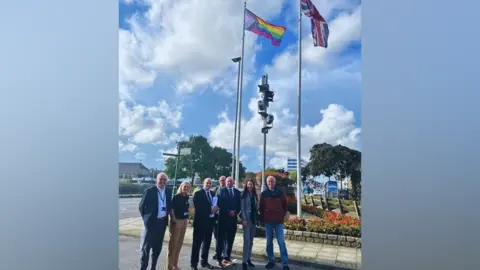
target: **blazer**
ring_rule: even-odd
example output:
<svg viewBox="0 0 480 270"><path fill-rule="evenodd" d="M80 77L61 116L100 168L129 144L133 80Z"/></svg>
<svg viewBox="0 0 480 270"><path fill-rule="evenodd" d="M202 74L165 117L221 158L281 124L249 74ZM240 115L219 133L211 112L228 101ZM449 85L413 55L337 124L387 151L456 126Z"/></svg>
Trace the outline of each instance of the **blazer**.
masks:
<svg viewBox="0 0 480 270"><path fill-rule="evenodd" d="M233 210L234 211L236 216L240 213L241 209L241 205L240 201L241 199L241 195L239 190L235 188L233 188L233 197L229 194L228 188L225 187L220 189L217 196L218 197L219 217L221 219L225 217L230 217L229 212Z"/></svg>
<svg viewBox="0 0 480 270"><path fill-rule="evenodd" d="M158 208L159 203L158 194L158 189L156 185L145 190L139 204L139 211L144 223L145 227L148 229L153 223L157 218L159 209ZM165 193L166 197L165 199L167 211L167 225L171 206L172 190L165 188Z"/></svg>
<svg viewBox="0 0 480 270"><path fill-rule="evenodd" d="M252 222L251 217L251 201L250 194L245 195L247 196L241 198L241 219L250 223ZM256 221L258 221L258 200L257 196L254 196L255 206L256 212L254 213L256 218Z"/></svg>
<svg viewBox="0 0 480 270"><path fill-rule="evenodd" d="M194 193L193 197L194 211L193 227L200 227L203 225L211 224L208 221L211 219L215 219L210 217L212 204L208 200L206 190L202 189ZM211 190L209 190L211 196L213 201L213 197L215 197L215 193Z"/></svg>

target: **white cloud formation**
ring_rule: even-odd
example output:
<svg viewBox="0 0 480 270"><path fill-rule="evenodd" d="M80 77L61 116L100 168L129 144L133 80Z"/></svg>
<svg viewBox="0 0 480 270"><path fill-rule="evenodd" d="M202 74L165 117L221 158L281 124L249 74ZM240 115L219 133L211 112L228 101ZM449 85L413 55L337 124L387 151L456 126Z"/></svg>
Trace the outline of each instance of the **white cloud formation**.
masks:
<svg viewBox="0 0 480 270"><path fill-rule="evenodd" d="M187 138L184 134L173 132L179 127L182 116L182 108L172 107L163 99L155 106L144 106L135 103L135 95L138 90L152 86L156 81L183 94L206 90L231 94L235 91L238 67L229 59L240 55L242 25L243 1L211 0L207 2L198 0L122 0L127 4L141 4L148 9L145 14L137 14L129 20L130 30L120 30L119 39L120 128L119 132L123 142L119 147L122 152L133 152L138 150L137 144L155 144L168 149L175 141ZM320 12L329 20L330 30L329 49L313 47L308 18L303 17L303 55L302 78L304 97L330 84L358 84L360 80L359 70L351 67L358 63L342 63L337 56L351 43L360 40L360 19L361 7L353 0L312 0ZM298 85L296 44L274 57L272 64L263 68L269 75L270 84L275 92L275 101L268 111L275 115L275 125L270 133L268 147L271 165L283 162L285 157L295 155L296 139L295 119L292 111L296 110L296 94ZM354 148L358 146L360 129L356 128L353 112L337 104L331 104L326 108L308 108L320 111L318 122L312 126L304 125L302 129L302 154L308 154L309 147L318 142L340 143ZM255 41L261 37L246 31L244 78L244 96L248 101L249 110L243 113L242 128L242 146L259 147L262 142L260 130L262 123L256 111L257 98L247 87L254 80L259 80L255 68L257 52L262 49ZM230 149L232 145L233 123L224 111L219 117L219 123L209 131L212 144ZM293 4L285 0L249 0L248 8L267 21L279 15L285 3ZM286 20L292 25L287 25L288 31L296 32L296 16L299 6L295 4L291 12L292 18ZM245 162L248 157L241 156ZM244 117L251 114L250 119Z"/></svg>
<svg viewBox="0 0 480 270"><path fill-rule="evenodd" d="M135 154L134 158L140 161L145 161L147 157L147 154L142 152L139 152Z"/></svg>
<svg viewBox="0 0 480 270"><path fill-rule="evenodd" d="M165 100L160 100L157 105L148 107L143 105L134 105L130 106L125 102L121 102L119 105L119 131L120 135L128 138L132 143L141 144L164 144L171 141L172 137L177 139L179 135L175 133L171 135L167 135L168 128L178 128L180 121L182 118L181 108L177 107L171 107Z"/></svg>
<svg viewBox="0 0 480 270"><path fill-rule="evenodd" d="M130 30L120 30L120 81L121 97L127 99L131 97L134 89L147 86L155 80L158 73L162 73L162 77L174 78L175 83L171 86L180 92L191 92L211 85L214 89L226 85L229 89L220 88L224 91L231 92L235 87L234 83L237 71L237 65L231 62L231 58L239 56L241 51L241 44L243 13L243 1L235 1L211 0L210 1L188 0L168 1L164 0L145 0L141 2L149 8L145 14L138 14L130 19ZM285 0L250 0L247 7L264 19L268 19L280 13ZM247 80L255 62L254 54L260 48L255 45L255 39L260 38L252 33L246 32L245 49L244 78Z"/></svg>
<svg viewBox="0 0 480 270"><path fill-rule="evenodd" d="M126 144L121 141L119 141L119 152L134 152L138 150L138 146L134 144L130 143L126 143Z"/></svg>
<svg viewBox="0 0 480 270"><path fill-rule="evenodd" d="M313 91L318 92L320 88L333 84L337 87L342 84L349 85L360 85L360 74L358 69L351 68L357 64L351 61L347 64L338 61L338 54L353 42L358 42L360 38L360 19L361 7L352 5L344 1L333 2L328 0L326 5L317 5L324 16L328 17L337 9L341 8L345 11L329 22L330 34L328 49L313 47L309 26L302 39L302 91L303 99ZM265 72L269 74L269 83L275 94L274 101L269 108L269 112L275 116L274 127L269 133L267 147L269 166L284 167L286 157L296 157L296 124L292 110L296 110L298 82L298 49L296 45L291 47L275 57L271 65L264 67ZM333 144L339 144L358 149L361 129L356 127L354 113L337 104L330 104L326 109L302 107L306 110L319 109L319 122L313 125L305 125L301 127L302 141L302 158L309 159L309 149L315 144L325 142ZM252 147L261 149L263 141L260 131L263 122L257 112L257 103L258 97L254 96L249 102L249 112L253 116L249 119L242 118L241 147ZM213 144L227 148L231 148L233 137L234 125L233 120L228 119L226 112L222 112L219 116L219 124L210 128L210 139Z"/></svg>
<svg viewBox="0 0 480 270"><path fill-rule="evenodd" d="M312 126L308 125L302 126L301 130L302 140L302 156L305 160L309 160L309 150L314 144L319 143L341 144L353 148L358 148L359 138L361 129L356 127L354 113L339 105L335 104L331 104L325 109L320 110L321 117L321 121ZM296 125L288 124L291 115L287 114L278 114L274 113L275 119L274 126L270 131L267 138L267 151L274 156L269 164L281 162L283 167L287 157L296 157ZM250 120L242 120L241 147L251 147L261 149L263 144L263 137L260 132L263 123L259 114L255 114ZM229 120L224 112L219 116L220 122L217 126L211 127L209 136L211 144L229 149L231 148L233 142L234 126L234 121Z"/></svg>

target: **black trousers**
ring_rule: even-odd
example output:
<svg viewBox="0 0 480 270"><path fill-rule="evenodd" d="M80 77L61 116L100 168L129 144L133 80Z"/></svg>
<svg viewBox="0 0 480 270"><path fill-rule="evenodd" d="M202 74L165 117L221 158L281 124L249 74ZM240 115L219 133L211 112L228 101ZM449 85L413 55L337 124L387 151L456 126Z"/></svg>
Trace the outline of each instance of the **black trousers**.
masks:
<svg viewBox="0 0 480 270"><path fill-rule="evenodd" d="M151 250L151 270L156 270L157 261L162 249L164 237L167 225L167 218L162 219L156 219L152 224L145 228L144 232L142 234L141 247L141 251L140 270L147 270L149 259L150 252Z"/></svg>
<svg viewBox="0 0 480 270"><path fill-rule="evenodd" d="M237 217L232 217L229 216L225 217L220 217L218 224L218 229L217 227L218 232L216 242L216 252L217 260L227 259L230 260L231 254L236 233L237 229ZM225 256L221 254L227 254ZM225 245L226 242L226 247Z"/></svg>
<svg viewBox="0 0 480 270"><path fill-rule="evenodd" d="M199 224L195 224L193 230L193 240L191 254L191 259L190 261L191 267L197 267L199 262L200 248L201 250L201 265L205 265L208 261L209 249L210 249L213 231L215 221L213 218Z"/></svg>
<svg viewBox="0 0 480 270"><path fill-rule="evenodd" d="M215 246L215 250L216 252L217 243L218 227L218 222L215 222L213 230L214 240ZM223 246L223 256L227 255L226 254L226 251L227 243L225 238L224 241L225 239Z"/></svg>

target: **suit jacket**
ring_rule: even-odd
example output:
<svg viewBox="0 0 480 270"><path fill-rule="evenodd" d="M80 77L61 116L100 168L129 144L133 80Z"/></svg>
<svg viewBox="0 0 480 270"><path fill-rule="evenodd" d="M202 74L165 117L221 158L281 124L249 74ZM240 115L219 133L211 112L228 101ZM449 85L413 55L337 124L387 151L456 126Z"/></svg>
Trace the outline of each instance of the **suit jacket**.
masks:
<svg viewBox="0 0 480 270"><path fill-rule="evenodd" d="M203 189L194 193L193 200L195 214L194 215L193 226L196 227L200 227L203 225L209 224L211 209L212 204L208 200L206 191ZM214 191L210 190L209 190L212 200L215 195Z"/></svg>
<svg viewBox="0 0 480 270"><path fill-rule="evenodd" d="M250 223L252 222L252 218L251 214L252 209L251 200L251 196L252 195L248 194L246 196L241 198L241 219ZM255 216L255 221L258 221L258 200L257 196L254 196L255 210L257 210L253 213Z"/></svg>
<svg viewBox="0 0 480 270"><path fill-rule="evenodd" d="M139 204L139 211L144 223L145 227L148 229L153 223L157 218L159 209L158 208L159 204L158 193L158 189L156 185L145 190ZM172 192L169 188L165 188L165 193L166 197L165 199L167 211L167 225L171 206Z"/></svg>
<svg viewBox="0 0 480 270"><path fill-rule="evenodd" d="M229 214L230 211L235 211L235 216L236 216L240 213L241 209L241 194L239 190L235 188L233 188L233 197L232 197L229 192L227 187L220 189L217 196L218 196L219 215L220 220L221 219L228 217L230 217Z"/></svg>

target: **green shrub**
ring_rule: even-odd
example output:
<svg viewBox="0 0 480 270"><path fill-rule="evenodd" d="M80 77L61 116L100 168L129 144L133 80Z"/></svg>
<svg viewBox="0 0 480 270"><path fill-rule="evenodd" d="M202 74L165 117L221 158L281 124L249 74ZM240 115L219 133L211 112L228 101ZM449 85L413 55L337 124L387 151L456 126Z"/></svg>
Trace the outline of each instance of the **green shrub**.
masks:
<svg viewBox="0 0 480 270"><path fill-rule="evenodd" d="M339 226L337 225L328 223L323 220L319 219L320 220L312 220L307 223L305 227L306 231L327 234L338 234L338 230Z"/></svg>
<svg viewBox="0 0 480 270"><path fill-rule="evenodd" d="M293 217L295 218L290 218L284 225L285 229L300 231L305 231L306 221L297 217Z"/></svg>
<svg viewBox="0 0 480 270"><path fill-rule="evenodd" d="M361 237L361 227L359 226L343 225L345 226L341 226L338 228L338 232L340 235L356 237Z"/></svg>

